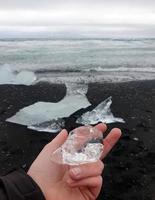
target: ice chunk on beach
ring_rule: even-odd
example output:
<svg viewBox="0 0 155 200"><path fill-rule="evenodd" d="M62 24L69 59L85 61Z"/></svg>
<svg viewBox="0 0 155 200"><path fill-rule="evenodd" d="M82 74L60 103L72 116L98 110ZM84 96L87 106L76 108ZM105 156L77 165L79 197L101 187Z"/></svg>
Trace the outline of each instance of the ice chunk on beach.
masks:
<svg viewBox="0 0 155 200"><path fill-rule="evenodd" d="M67 94L65 94L69 96L72 95L84 95L85 96L88 90L88 85L83 83L69 83L71 82L65 84L67 89Z"/></svg>
<svg viewBox="0 0 155 200"><path fill-rule="evenodd" d="M15 82L13 83L17 84L28 85L32 85L36 80L37 79L34 73L35 72L27 71L22 71L20 72L16 75Z"/></svg>
<svg viewBox="0 0 155 200"><path fill-rule="evenodd" d="M111 111L110 107L112 103L112 97L110 97L105 100L106 101L101 102L98 106L91 111L89 111L85 113L77 119L76 123L86 125L91 124L93 125L99 123L99 122L108 123L120 122L122 123L126 122L121 118L115 117L114 116Z"/></svg>
<svg viewBox="0 0 155 200"><path fill-rule="evenodd" d="M36 124L28 126L29 129L35 130L39 132L43 132L43 131L45 132L56 133L61 131L63 127L64 129L65 125L65 121L62 119L56 119L58 120L52 119L54 120L49 121Z"/></svg>
<svg viewBox="0 0 155 200"><path fill-rule="evenodd" d="M19 72L14 71L9 65L2 65L4 66L0 66L0 84L6 84L23 85L29 85L33 84L36 80L37 78L34 72L24 70Z"/></svg>
<svg viewBox="0 0 155 200"><path fill-rule="evenodd" d="M103 145L103 136L102 132L97 129L97 128L89 126L84 126L75 129L70 132L68 137L65 143L59 148L54 152L52 153L51 158L52 161L61 164L77 165L87 163L93 162L97 161L100 157L103 151L104 146Z"/></svg>
<svg viewBox="0 0 155 200"><path fill-rule="evenodd" d="M63 99L57 103L45 102L38 102L34 104L29 106L22 109L18 112L12 117L6 120L9 122L25 125L29 126L53 120L54 119L62 118L70 116L73 113L82 108L86 108L86 107L90 106L90 104L87 99L86 96L80 95L69 95L71 96L67 96Z"/></svg>
<svg viewBox="0 0 155 200"><path fill-rule="evenodd" d="M34 104L26 107L20 110L15 115L5 121L24 125L28 126L29 129L32 129L38 131L43 131L55 133L55 132L59 132L64 126L64 120L61 118L68 117L79 109L88 107L90 104L85 94L89 87L82 84L75 84L69 83L71 84L66 84L67 90L67 92L66 97L57 103L45 102L37 102Z"/></svg>
<svg viewBox="0 0 155 200"><path fill-rule="evenodd" d="M14 81L15 75L9 66L10 65L2 65L4 66L0 66L0 84L7 84L11 82L13 79Z"/></svg>

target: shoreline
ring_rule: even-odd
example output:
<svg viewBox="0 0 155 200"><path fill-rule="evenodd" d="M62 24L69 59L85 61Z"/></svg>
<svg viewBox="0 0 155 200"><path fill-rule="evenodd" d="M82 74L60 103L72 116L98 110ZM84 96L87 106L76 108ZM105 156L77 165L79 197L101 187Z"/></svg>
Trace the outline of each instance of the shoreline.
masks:
<svg viewBox="0 0 155 200"><path fill-rule="evenodd" d="M124 124L116 123L108 125L109 129L117 127L122 129L123 135L121 139L109 156L105 159L104 186L98 199L111 200L129 200L134 199L139 200L143 199L154 200L155 174L154 168L155 164L155 110L155 80L147 80L143 81L134 81L118 83L92 83L88 84L88 91L86 96L92 105L91 107L95 107L99 103L111 95L113 102L111 108L114 115L122 118L127 122ZM51 84L43 82L32 86L10 85L0 85L0 152L1 174L4 174L16 167L22 167L27 169L37 155L46 143L47 143L57 134L43 133L39 133L28 129L24 126L5 122L5 120L15 114L19 109L32 104L38 101L53 102L57 102L64 98L66 94L66 87L62 84ZM75 121L77 117L88 109L82 109L65 119L66 123L66 127L68 131L76 127Z"/></svg>

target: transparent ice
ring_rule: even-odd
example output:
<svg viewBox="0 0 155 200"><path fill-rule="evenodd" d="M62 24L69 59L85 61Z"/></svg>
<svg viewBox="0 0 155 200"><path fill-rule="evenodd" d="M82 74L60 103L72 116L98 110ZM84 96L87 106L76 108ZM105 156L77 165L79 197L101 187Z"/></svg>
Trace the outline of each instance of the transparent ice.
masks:
<svg viewBox="0 0 155 200"><path fill-rule="evenodd" d="M38 131L56 132L54 131L59 130L60 130L61 127L59 121L60 123L60 118L63 118L68 117L79 109L88 107L90 104L87 98L84 93L87 91L87 87L83 87L82 85L77 85L77 89L75 84L69 87L67 84L67 95L60 101L56 103L48 102L37 102L32 105L25 107L17 112L15 115L7 119L6 121L10 122L24 125L28 126L28 128ZM81 86L83 88L80 90ZM50 130L51 127L51 131Z"/></svg>
<svg viewBox="0 0 155 200"><path fill-rule="evenodd" d="M6 84L23 85L29 85L33 84L36 80L37 78L34 72L24 70L19 72L14 71L9 65L2 65L4 66L0 66L0 84Z"/></svg>
<svg viewBox="0 0 155 200"><path fill-rule="evenodd" d="M111 111L110 107L112 103L112 97L110 97L105 100L106 101L101 102L98 106L91 111L89 111L85 113L77 119L76 123L85 125L92 124L92 125L96 124L100 122L107 123L119 122L124 123L125 121L121 118L114 117L114 116Z"/></svg>
<svg viewBox="0 0 155 200"><path fill-rule="evenodd" d="M62 131L60 130L65 127L65 122L62 118L56 120L54 119L50 121L40 123L28 126L29 129L35 130L39 132L44 132L42 131L46 132L55 133Z"/></svg>
<svg viewBox="0 0 155 200"><path fill-rule="evenodd" d="M97 128L89 126L85 126L77 128L70 132L68 137L64 144L62 146L52 153L51 158L52 161L61 164L76 165L93 162L97 161L100 158L104 148L103 141L103 136L102 132L97 129Z"/></svg>
<svg viewBox="0 0 155 200"><path fill-rule="evenodd" d="M67 90L67 94L68 96L73 95L81 95L85 96L88 90L88 85L83 83L77 83L71 82L67 82L65 83Z"/></svg>
<svg viewBox="0 0 155 200"><path fill-rule="evenodd" d="M29 126L32 125L48 121L55 119L67 117L69 116L76 111L82 108L85 108L90 105L86 97L78 95L73 95L75 96L66 96L64 99L57 103L45 102L38 102L34 104L29 106L22 109L18 112L12 117L6 120L9 122L25 125Z"/></svg>

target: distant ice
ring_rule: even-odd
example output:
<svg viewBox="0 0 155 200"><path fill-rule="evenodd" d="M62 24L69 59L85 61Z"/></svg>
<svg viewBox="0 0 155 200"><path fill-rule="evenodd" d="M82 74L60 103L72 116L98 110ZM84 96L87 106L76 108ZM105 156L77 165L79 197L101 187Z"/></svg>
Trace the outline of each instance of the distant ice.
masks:
<svg viewBox="0 0 155 200"><path fill-rule="evenodd" d="M82 124L84 125L93 124L91 125L96 124L100 122L109 123L119 122L124 123L125 121L121 118L114 117L114 116L111 111L110 107L112 103L112 97L110 97L105 100L106 101L101 102L98 106L91 111L89 111L85 113L80 117L77 119L76 123Z"/></svg>
<svg viewBox="0 0 155 200"><path fill-rule="evenodd" d="M83 83L73 82L66 82L66 85L65 83L67 90L67 94L65 94L69 96L72 95L84 95L85 96L88 90L88 85Z"/></svg>
<svg viewBox="0 0 155 200"><path fill-rule="evenodd" d="M33 72L24 70L19 72L15 72L9 65L2 65L4 66L0 66L0 84L6 84L23 85L29 85L33 84L36 80L37 79L35 73Z"/></svg>

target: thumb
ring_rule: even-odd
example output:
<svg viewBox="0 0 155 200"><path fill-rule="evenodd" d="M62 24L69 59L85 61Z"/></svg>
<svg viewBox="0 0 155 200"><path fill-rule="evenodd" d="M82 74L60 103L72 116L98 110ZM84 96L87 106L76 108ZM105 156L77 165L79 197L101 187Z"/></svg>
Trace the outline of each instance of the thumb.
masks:
<svg viewBox="0 0 155 200"><path fill-rule="evenodd" d="M51 141L48 145L48 147L53 151L54 151L58 148L63 145L63 144L66 140L68 136L68 133L66 129L64 129Z"/></svg>

